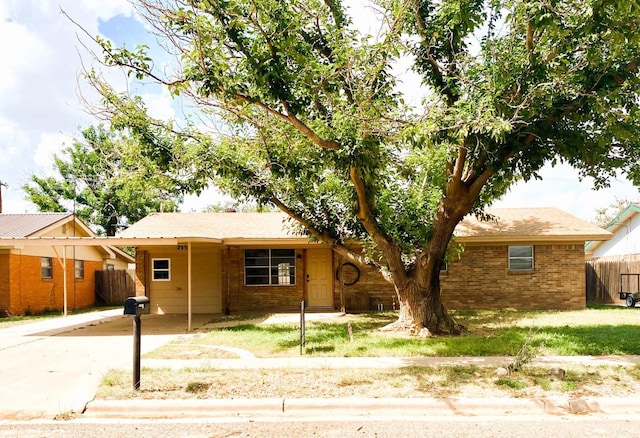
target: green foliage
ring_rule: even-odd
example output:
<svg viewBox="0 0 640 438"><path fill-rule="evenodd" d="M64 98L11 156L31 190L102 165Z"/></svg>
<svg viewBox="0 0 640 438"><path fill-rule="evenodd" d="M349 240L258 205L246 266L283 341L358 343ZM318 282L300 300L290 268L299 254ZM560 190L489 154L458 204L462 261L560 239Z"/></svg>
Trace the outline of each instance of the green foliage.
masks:
<svg viewBox="0 0 640 438"><path fill-rule="evenodd" d="M140 144L133 136L126 133L107 130L101 126L87 128L82 133L83 139L64 149L62 155L54 158L57 176L43 177L32 175L31 182L23 187L31 201L38 206L40 211L69 211L73 209L81 219L110 236L114 236L118 226L128 222L132 223L155 211L174 211L181 200L179 192L179 184L169 172L167 167L158 166L155 157L140 150Z"/></svg>
<svg viewBox="0 0 640 438"><path fill-rule="evenodd" d="M186 187L197 192L211 180L231 196L262 205L276 205L298 221L307 232L344 253L348 250L340 245L351 239L365 240L377 256L368 258L389 271L397 286L406 286L405 278L435 279L454 227L469 212L479 213L517 180L535 178L546 163L568 162L602 186L620 169L640 182L640 150L638 94L640 87L640 5L619 0L444 0L440 2L377 0L369 10L373 34L364 34L352 19L348 2L261 0L179 0L170 4L157 0L137 0L145 16L180 56L171 77L153 63L144 49L115 49L101 39L107 64L121 66L131 74L165 85L174 96L191 100L212 123L205 128L188 118L181 126L150 119L140 99L118 93L94 75L89 77L103 95L103 103L117 127L128 127L143 144L141 151L164 163L177 159L191 177ZM413 85L398 73L407 68L419 77ZM433 263L415 263L421 255L438 260Z"/></svg>
<svg viewBox="0 0 640 438"><path fill-rule="evenodd" d="M596 216L594 220L595 224L603 228L607 227L612 221L628 207L634 202L630 199L624 198L614 197L614 200L606 207L598 208L595 210Z"/></svg>

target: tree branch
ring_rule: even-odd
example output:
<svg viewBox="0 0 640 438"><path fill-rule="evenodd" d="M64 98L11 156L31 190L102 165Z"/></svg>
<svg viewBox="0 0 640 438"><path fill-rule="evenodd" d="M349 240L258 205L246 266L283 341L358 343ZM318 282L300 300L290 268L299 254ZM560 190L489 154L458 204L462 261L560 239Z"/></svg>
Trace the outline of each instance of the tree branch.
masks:
<svg viewBox="0 0 640 438"><path fill-rule="evenodd" d="M240 94L236 94L236 99L257 106L272 115L284 121L288 122L307 138L317 145L324 149L337 150L340 148L340 144L334 141L327 140L317 135L314 131L301 121L293 114L285 114L278 111L261 102Z"/></svg>
<svg viewBox="0 0 640 438"><path fill-rule="evenodd" d="M300 224L312 235L319 241L329 246L339 254L349 261L357 264L363 267L369 265L363 256L350 249L326 233L321 232L308 221L288 207L276 197L271 197L270 201L278 207L278 208Z"/></svg>
<svg viewBox="0 0 640 438"><path fill-rule="evenodd" d="M388 263L389 270L392 272L393 278L398 279L403 285L407 279L407 275L401 255L401 252L397 245L380 230L375 219L367 198L366 188L355 167L351 165L350 170L350 178L354 185L358 201L358 207L357 216L373 240L383 253Z"/></svg>

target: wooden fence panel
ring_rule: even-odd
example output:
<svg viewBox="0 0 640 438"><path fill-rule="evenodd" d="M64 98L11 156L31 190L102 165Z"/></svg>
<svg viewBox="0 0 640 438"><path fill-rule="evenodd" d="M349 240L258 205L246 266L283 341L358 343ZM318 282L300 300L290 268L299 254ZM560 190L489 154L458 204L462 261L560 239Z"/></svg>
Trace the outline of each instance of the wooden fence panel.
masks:
<svg viewBox="0 0 640 438"><path fill-rule="evenodd" d="M105 271L96 271L95 280L95 291L97 301L107 305L122 305L127 297L135 296L135 282L134 280L135 270L107 270Z"/></svg>
<svg viewBox="0 0 640 438"><path fill-rule="evenodd" d="M622 261L606 260L604 261L591 261L586 263L585 271L586 279L586 296L587 302L592 302L602 304L621 304L619 293L622 285L622 290L628 292L640 292L636 276L623 276L621 284L621 274L640 274L640 261Z"/></svg>

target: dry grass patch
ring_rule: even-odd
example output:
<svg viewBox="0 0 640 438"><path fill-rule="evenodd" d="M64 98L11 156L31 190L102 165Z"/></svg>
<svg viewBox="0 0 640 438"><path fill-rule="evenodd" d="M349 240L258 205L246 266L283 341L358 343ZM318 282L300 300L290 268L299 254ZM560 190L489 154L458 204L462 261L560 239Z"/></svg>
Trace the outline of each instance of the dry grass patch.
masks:
<svg viewBox="0 0 640 438"><path fill-rule="evenodd" d="M622 397L632 395L640 391L640 369L636 367L603 367L591 368L576 366L568 370L564 378L552 377L546 368L530 367L505 377L497 377L494 368L470 366L430 367L414 367L388 369L322 369L232 370L192 369L178 371L166 369L142 369L141 391L132 391L131 373L120 370L114 370L108 373L95 398L104 399L194 399L261 398L335 398L358 397L380 398L385 397L407 398L484 397L544 397L561 395L573 397L598 396L609 396Z"/></svg>

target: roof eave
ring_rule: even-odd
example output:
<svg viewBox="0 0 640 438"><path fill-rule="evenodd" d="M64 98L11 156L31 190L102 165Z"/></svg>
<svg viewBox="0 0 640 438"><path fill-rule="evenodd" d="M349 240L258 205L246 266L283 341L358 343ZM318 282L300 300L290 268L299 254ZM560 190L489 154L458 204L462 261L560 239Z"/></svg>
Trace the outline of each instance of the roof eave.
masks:
<svg viewBox="0 0 640 438"><path fill-rule="evenodd" d="M248 246L255 245L259 246L270 245L294 245L301 246L299 245L307 246L309 245L318 246L322 244L318 242L311 242L308 237L286 237L284 238L228 238L224 239L224 244L231 246Z"/></svg>
<svg viewBox="0 0 640 438"><path fill-rule="evenodd" d="M611 234L587 234L583 235L569 235L547 236L534 235L528 236L454 236L455 242L464 243L514 243L535 242L539 242L543 243L548 242L552 243L567 242L605 241L606 240L610 240L612 236Z"/></svg>

